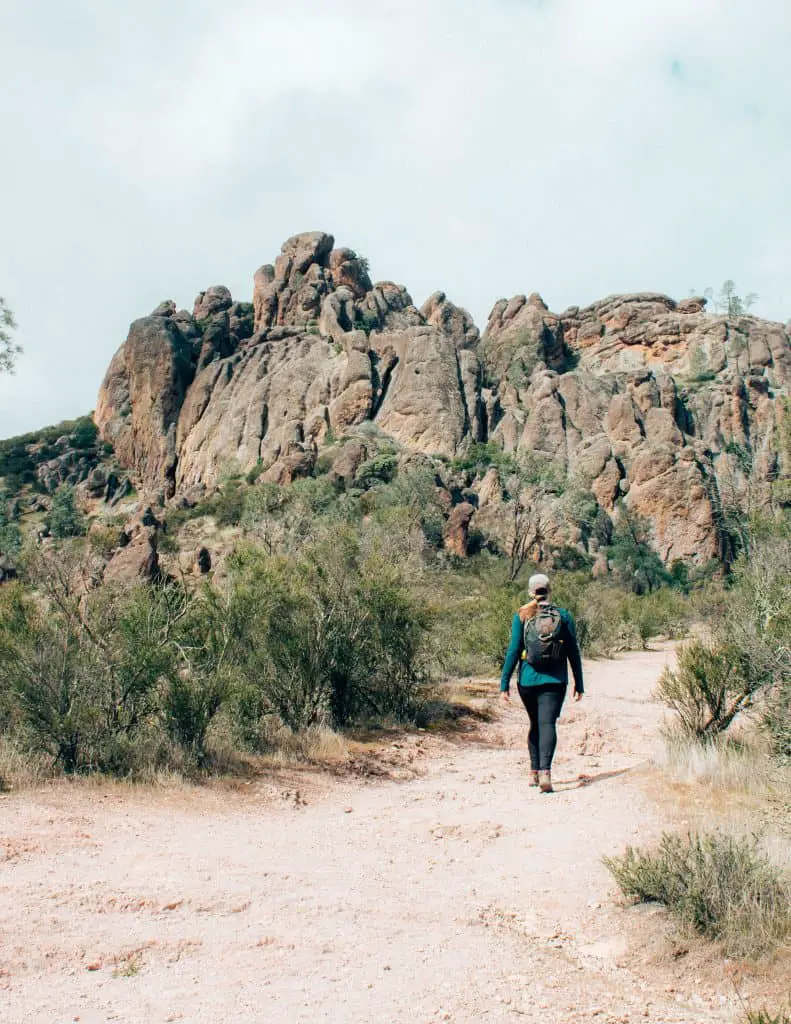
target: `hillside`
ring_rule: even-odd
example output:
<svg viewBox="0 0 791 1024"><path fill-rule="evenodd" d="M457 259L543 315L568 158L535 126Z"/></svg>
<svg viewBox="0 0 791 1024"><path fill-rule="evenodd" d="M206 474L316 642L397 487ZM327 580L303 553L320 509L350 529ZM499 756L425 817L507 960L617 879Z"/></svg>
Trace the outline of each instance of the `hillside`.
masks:
<svg viewBox="0 0 791 1024"><path fill-rule="evenodd" d="M613 296L587 307L552 313L537 294L497 301L482 335L467 313L438 291L418 310L405 288L390 282L372 283L366 261L322 232L291 237L275 261L255 272L252 302L238 301L221 285L200 293L191 313L168 301L135 323L109 366L98 396L95 420L112 464L83 463L77 475L39 468L39 483L49 492L62 478L82 483L86 496L110 498L135 486L145 504L197 504L233 474L278 484L329 472L339 488L357 486L359 469L382 457L430 471L441 496L451 550L463 554L471 529L505 551L510 545L515 502L528 509L536 524L529 539L532 556L545 560L570 548L607 571L601 553L624 509L647 525L649 539L667 566L679 559L698 566L733 555L743 517L791 499L791 421L788 414L791 344L787 327L750 316L709 316L700 297L676 301L657 293ZM60 450L61 464L74 458Z"/></svg>

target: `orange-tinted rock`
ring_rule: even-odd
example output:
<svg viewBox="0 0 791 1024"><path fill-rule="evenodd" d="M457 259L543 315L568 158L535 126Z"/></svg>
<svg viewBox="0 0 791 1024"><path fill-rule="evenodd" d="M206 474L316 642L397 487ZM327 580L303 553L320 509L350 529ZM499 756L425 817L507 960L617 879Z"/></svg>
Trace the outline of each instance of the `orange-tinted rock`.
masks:
<svg viewBox="0 0 791 1024"><path fill-rule="evenodd" d="M467 557L468 551L469 529L470 522L475 512L474 506L466 502L462 502L452 508L444 533L444 543L446 550L450 553L463 558Z"/></svg>

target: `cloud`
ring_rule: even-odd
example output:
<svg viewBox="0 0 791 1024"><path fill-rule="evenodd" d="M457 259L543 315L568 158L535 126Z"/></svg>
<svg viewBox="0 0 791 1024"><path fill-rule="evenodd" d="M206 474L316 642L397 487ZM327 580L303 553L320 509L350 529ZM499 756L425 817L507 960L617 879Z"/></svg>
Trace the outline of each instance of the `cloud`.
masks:
<svg viewBox="0 0 791 1024"><path fill-rule="evenodd" d="M0 382L0 435L90 409L104 369L132 319L170 295L184 306L208 283L227 283L238 297L249 297L254 268L274 257L283 239L296 232L320 227L369 256L374 275L404 282L418 302L440 287L482 321L499 296L539 289L553 308L591 301L613 291L651 289L682 295L732 277L743 290L759 292L758 313L788 317L787 273L791 219L785 199L791 113L784 52L791 12L769 0L747 6L682 0L548 0L542 2L455 0L344 0L282 4L236 0L110 5L94 0L40 0L35 4L11 3L0 12L0 37L8 42L0 72L0 117L15 148L0 165L0 207L5 245L0 251L0 286L18 313L27 350L18 378Z"/></svg>

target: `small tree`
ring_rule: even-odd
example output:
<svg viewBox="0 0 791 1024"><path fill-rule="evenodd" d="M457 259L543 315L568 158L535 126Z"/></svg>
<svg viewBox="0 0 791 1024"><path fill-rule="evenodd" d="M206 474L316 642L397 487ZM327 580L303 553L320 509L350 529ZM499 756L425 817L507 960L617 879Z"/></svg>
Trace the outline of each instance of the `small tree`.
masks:
<svg viewBox="0 0 791 1024"><path fill-rule="evenodd" d="M648 593L670 582L670 576L651 544L651 533L649 521L622 505L620 516L612 536L612 541L607 553L616 574L637 595Z"/></svg>
<svg viewBox="0 0 791 1024"><path fill-rule="evenodd" d="M746 314L750 307L755 304L759 297L756 293L749 293L744 296L737 295L735 283L728 278L722 285L716 297L712 288L707 288L704 292L704 297L713 304L718 314L733 317Z"/></svg>
<svg viewBox="0 0 791 1024"><path fill-rule="evenodd" d="M89 769L125 773L130 770L130 754L137 735L158 713L160 684L174 673L176 628L187 607L187 595L178 588L138 586L131 588L97 587L93 566L82 561L80 554L66 547L55 554L41 552L28 570L39 593L36 600L17 586L0 590L0 687L6 688L29 732L68 774Z"/></svg>
<svg viewBox="0 0 791 1024"><path fill-rule="evenodd" d="M16 329L17 325L14 317L4 298L0 295L0 372L13 373L15 369L16 359L23 349L14 341L12 332Z"/></svg>
<svg viewBox="0 0 791 1024"><path fill-rule="evenodd" d="M241 525L245 533L253 534L261 543L270 556L274 553L278 540L284 532L280 517L287 500L287 489L271 482L250 486L244 495L244 509L241 519Z"/></svg>
<svg viewBox="0 0 791 1024"><path fill-rule="evenodd" d="M709 738L727 730L738 715L749 708L761 684L750 671L742 653L733 645L710 646L695 639L679 650L676 669L665 668L657 688L657 697L677 715L677 722L682 731L699 739Z"/></svg>
<svg viewBox="0 0 791 1024"><path fill-rule="evenodd" d="M524 492L511 503L511 523L508 549L509 565L508 582L514 582L527 562L531 557L542 538L540 514L537 495Z"/></svg>
<svg viewBox="0 0 791 1024"><path fill-rule="evenodd" d="M200 769L208 762L207 736L210 725L228 697L234 682L234 643L236 639L232 611L232 602L207 585L199 595L188 600L185 606L186 613L173 642L178 655L177 671L168 674L163 704L165 726L170 737Z"/></svg>
<svg viewBox="0 0 791 1024"><path fill-rule="evenodd" d="M0 490L0 556L16 557L21 551L23 543L22 533L18 523L18 515L14 505L5 491Z"/></svg>
<svg viewBox="0 0 791 1024"><path fill-rule="evenodd" d="M51 535L56 538L61 539L83 535L86 531L86 525L85 518L76 505L74 488L65 484L59 488L53 496L51 506L46 518L46 524Z"/></svg>
<svg viewBox="0 0 791 1024"><path fill-rule="evenodd" d="M507 550L509 561L508 583L516 580L527 561L534 557L538 560L543 556L542 543L544 538L543 519L546 503L551 496L563 495L565 485L564 471L560 469L548 458L531 455L519 459L516 469L507 480L507 489L513 496L510 511L511 520Z"/></svg>
<svg viewBox="0 0 791 1024"><path fill-rule="evenodd" d="M255 549L242 550L230 561L231 581L229 616L235 624L237 671L246 706L259 718L272 713L295 732L325 720L342 726L371 716L394 715L402 718L414 707L415 695L427 678L431 655L429 640L430 614L425 604L410 591L405 574L407 567L382 545L369 544L352 529L339 527L330 538L304 547L298 558L267 558Z"/></svg>

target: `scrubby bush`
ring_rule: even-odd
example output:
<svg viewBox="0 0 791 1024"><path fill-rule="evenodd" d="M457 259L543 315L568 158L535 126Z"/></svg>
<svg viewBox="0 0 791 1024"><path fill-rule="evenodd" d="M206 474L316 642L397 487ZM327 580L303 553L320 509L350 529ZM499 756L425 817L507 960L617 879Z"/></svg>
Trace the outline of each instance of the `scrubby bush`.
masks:
<svg viewBox="0 0 791 1024"><path fill-rule="evenodd" d="M359 467L355 476L355 482L361 489L368 489L379 483L389 483L396 474L398 466L398 457L396 452L385 450L365 461Z"/></svg>
<svg viewBox="0 0 791 1024"><path fill-rule="evenodd" d="M778 683L769 696L767 700L763 718L763 723L770 737L774 754L778 760L791 761L791 679L784 677Z"/></svg>
<svg viewBox="0 0 791 1024"><path fill-rule="evenodd" d="M552 562L554 571L567 571L571 572L582 571L589 571L593 564L593 559L586 553L575 547L569 545L565 545L552 552Z"/></svg>
<svg viewBox="0 0 791 1024"><path fill-rule="evenodd" d="M177 624L174 651L176 658L174 670L163 676L164 690L162 710L166 730L170 738L198 768L204 768L208 761L207 739L210 726L232 691L235 682L234 663L238 656L235 646L234 624L229 613L228 603L212 588L205 586L198 594L187 600L182 621Z"/></svg>
<svg viewBox="0 0 791 1024"><path fill-rule="evenodd" d="M358 536L350 530L339 530L334 538L306 549L298 559L267 558L253 548L239 553L231 564L236 621L244 624L246 638L239 670L244 681L244 704L261 715L273 713L295 730L326 721L338 725L389 714L402 719L412 713L420 690L428 679L431 662L430 633L431 617L426 604L410 592L403 567L376 546L367 551Z"/></svg>
<svg viewBox="0 0 791 1024"><path fill-rule="evenodd" d="M231 479L224 483L214 498L214 516L219 526L236 526L241 523L245 509L245 490L241 480Z"/></svg>
<svg viewBox="0 0 791 1024"><path fill-rule="evenodd" d="M665 668L657 687L657 697L677 715L676 723L682 731L702 739L726 731L738 715L750 707L761 684L752 672L743 653L733 644L713 644L694 639L679 650L676 669Z"/></svg>
<svg viewBox="0 0 791 1024"><path fill-rule="evenodd" d="M670 583L672 579L652 545L650 527L647 521L635 513L624 508L615 527L607 553L614 572L620 583L638 594L648 593Z"/></svg>
<svg viewBox="0 0 791 1024"><path fill-rule="evenodd" d="M438 549L442 545L445 522L445 510L434 470L427 465L416 464L403 467L388 485L378 487L366 494L363 499L363 508L372 513L383 523L388 519L392 520L400 514L404 522L410 523L420 530L431 548Z"/></svg>
<svg viewBox="0 0 791 1024"><path fill-rule="evenodd" d="M17 518L14 512L14 506L8 495L0 489L0 555L9 556L14 559L21 551L23 544L23 536Z"/></svg>
<svg viewBox="0 0 791 1024"><path fill-rule="evenodd" d="M469 473L474 476L484 474L491 466L497 469L504 475L510 475L518 472L519 465L515 457L509 453L505 453L501 445L495 441L472 443L464 454L451 460L451 467L455 470Z"/></svg>
<svg viewBox="0 0 791 1024"><path fill-rule="evenodd" d="M58 539L63 539L82 535L86 532L87 524L85 517L77 507L74 488L63 484L53 495L51 506L45 519L46 525L51 535Z"/></svg>
<svg viewBox="0 0 791 1024"><path fill-rule="evenodd" d="M170 594L163 589L139 587L124 593L105 588L98 592L87 592L73 575L74 565L66 565L59 570L50 565L48 585L50 604L44 605L17 587L5 588L0 596L0 676L3 681L4 701L41 748L67 773L93 769L125 772L131 741L157 710L157 685L172 671L173 655L167 640L174 613Z"/></svg>
<svg viewBox="0 0 791 1024"><path fill-rule="evenodd" d="M741 556L734 565L728 587L707 591L705 603L697 603L712 623L711 642L696 641L680 651L677 669L664 672L657 695L676 715L676 723L683 732L702 738L724 731L746 710L756 706L772 739L776 756L785 758L791 750L789 711L791 704L791 544L782 531L752 540L749 552Z"/></svg>
<svg viewBox="0 0 791 1024"><path fill-rule="evenodd" d="M765 953L791 935L791 891L788 880L758 847L755 842L717 832L683 836L664 834L657 848L643 851L628 847L622 856L606 859L605 863L625 896L636 901L661 903L685 926L709 939L721 941L726 954L755 956Z"/></svg>

